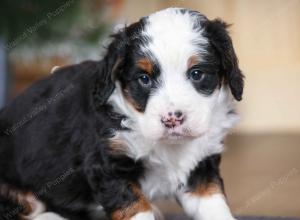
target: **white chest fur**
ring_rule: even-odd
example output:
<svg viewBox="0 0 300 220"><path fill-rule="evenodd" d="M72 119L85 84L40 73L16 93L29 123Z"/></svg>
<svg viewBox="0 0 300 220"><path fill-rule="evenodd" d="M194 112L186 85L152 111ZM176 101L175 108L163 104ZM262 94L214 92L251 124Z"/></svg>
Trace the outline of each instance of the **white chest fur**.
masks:
<svg viewBox="0 0 300 220"><path fill-rule="evenodd" d="M130 156L136 159L142 159L146 166L146 172L144 178L140 180L142 186L142 190L149 199L165 196L171 196L181 187L185 185L188 179L190 172L196 167L198 163L206 157L221 152L223 148L221 141L223 139L223 135L221 134L217 137L211 138L212 133L208 133L201 137L200 138L188 141L182 141L178 144L169 144L149 141L145 139L136 132L121 132L116 136L123 141L128 148L129 156Z"/></svg>

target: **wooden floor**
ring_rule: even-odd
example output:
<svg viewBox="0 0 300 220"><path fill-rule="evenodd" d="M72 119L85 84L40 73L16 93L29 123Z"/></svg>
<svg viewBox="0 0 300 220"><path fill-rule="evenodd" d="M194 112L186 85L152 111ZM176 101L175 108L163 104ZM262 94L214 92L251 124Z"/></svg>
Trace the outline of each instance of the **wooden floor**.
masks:
<svg viewBox="0 0 300 220"><path fill-rule="evenodd" d="M234 213L238 215L273 216L296 217L300 217L300 135L237 135L230 136L226 142L227 148L224 154L221 169L225 182L225 186L230 205ZM162 201L157 204L166 212L181 212L181 209L173 203Z"/></svg>

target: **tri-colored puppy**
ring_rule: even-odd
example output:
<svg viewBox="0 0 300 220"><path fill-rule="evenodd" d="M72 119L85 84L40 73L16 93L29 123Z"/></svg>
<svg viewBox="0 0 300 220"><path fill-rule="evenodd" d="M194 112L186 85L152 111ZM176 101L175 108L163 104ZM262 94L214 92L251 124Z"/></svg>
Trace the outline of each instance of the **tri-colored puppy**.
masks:
<svg viewBox="0 0 300 220"><path fill-rule="evenodd" d="M233 47L224 22L220 20L209 20L199 12L177 8L171 8L153 14L121 30L115 34L103 60L86 62L76 65L60 68L49 77L35 84L0 112L0 207L1 219L11 218L44 219L64 218L69 219L90 219L90 212L101 206L109 218L115 220L151 220L155 219L150 200L160 197L175 197L189 216L197 220L234 220L226 202L223 189L223 183L219 173L220 155L223 149L223 138L236 121L235 102L242 99L243 87L243 79Z"/></svg>

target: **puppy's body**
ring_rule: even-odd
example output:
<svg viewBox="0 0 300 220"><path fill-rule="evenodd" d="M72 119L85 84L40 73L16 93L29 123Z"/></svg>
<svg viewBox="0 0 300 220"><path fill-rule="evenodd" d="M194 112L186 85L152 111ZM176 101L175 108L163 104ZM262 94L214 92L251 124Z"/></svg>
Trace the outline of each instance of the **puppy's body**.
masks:
<svg viewBox="0 0 300 220"><path fill-rule="evenodd" d="M225 29L226 25L218 20L210 21L197 12L181 9L168 9L149 16L117 33L104 59L98 63L92 61L58 69L48 78L34 85L0 112L0 198L4 201L0 208L0 215L13 218L28 216L36 211L36 204L43 203L48 211L57 213L68 219L88 219L93 207L102 206L109 217L115 220L127 220L154 219L150 201L155 198L164 196L175 197L190 216L200 220L213 219L233 219L224 197L222 180L219 174L220 154L223 148L223 138L236 120L233 97L240 101L242 93L243 80L230 39ZM28 202L28 195L35 198L35 204ZM16 213L10 210L16 209L18 204L23 207Z"/></svg>

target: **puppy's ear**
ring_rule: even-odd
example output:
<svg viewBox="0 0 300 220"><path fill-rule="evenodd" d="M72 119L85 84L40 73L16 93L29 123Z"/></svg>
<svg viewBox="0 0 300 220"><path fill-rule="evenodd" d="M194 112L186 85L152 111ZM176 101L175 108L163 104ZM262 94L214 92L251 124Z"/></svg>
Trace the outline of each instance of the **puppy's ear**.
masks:
<svg viewBox="0 0 300 220"><path fill-rule="evenodd" d="M113 92L115 88L115 80L118 74L121 70L125 52L125 44L126 40L123 32L121 30L120 32L112 36L113 40L108 47L107 52L104 58L100 63L99 71L97 77L93 94L96 107L100 107L105 104L110 96Z"/></svg>
<svg viewBox="0 0 300 220"><path fill-rule="evenodd" d="M229 25L219 19L217 19L210 21L208 20L206 23L206 32L208 40L211 42L211 46L215 49L221 60L221 71L223 71L225 75L225 82L229 84L232 94L236 100L240 101L242 98L244 83L244 77L239 68L238 64L238 60L233 47L231 39L226 29Z"/></svg>

